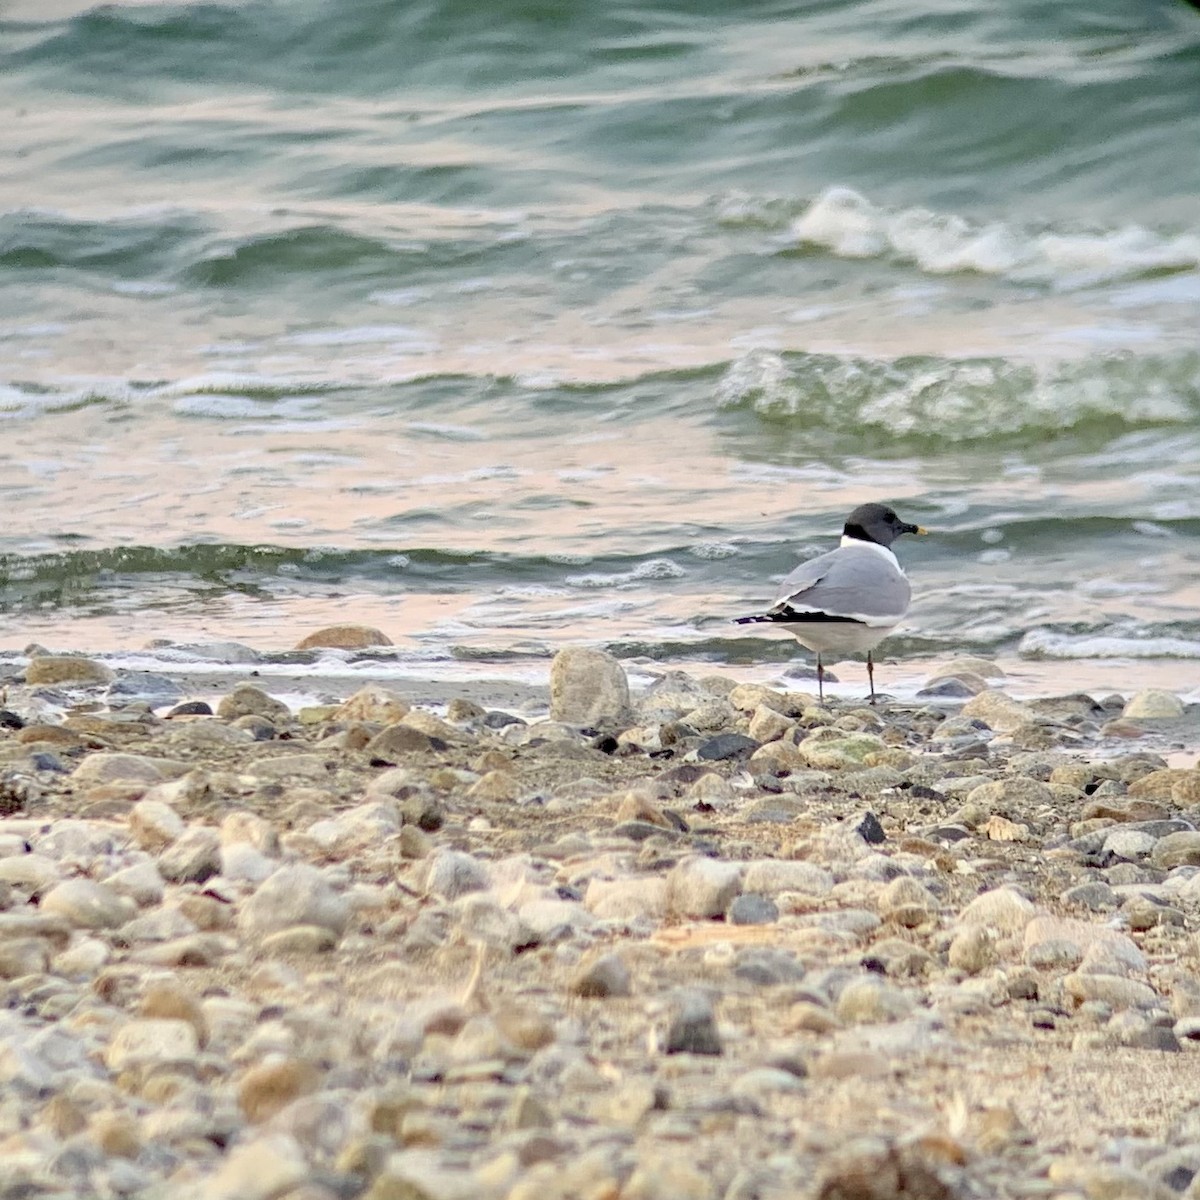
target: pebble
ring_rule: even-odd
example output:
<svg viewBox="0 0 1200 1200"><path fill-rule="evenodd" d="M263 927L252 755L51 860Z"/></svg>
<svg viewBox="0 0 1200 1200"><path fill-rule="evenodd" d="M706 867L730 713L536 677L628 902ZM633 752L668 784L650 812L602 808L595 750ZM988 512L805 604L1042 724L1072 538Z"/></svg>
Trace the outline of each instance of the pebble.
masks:
<svg viewBox="0 0 1200 1200"><path fill-rule="evenodd" d="M669 874L667 880L667 901L670 911L680 917L696 919L712 918L722 916L741 889L742 869L739 864L706 858L689 858L677 865Z"/></svg>
<svg viewBox="0 0 1200 1200"><path fill-rule="evenodd" d="M565 724L594 728L615 725L627 720L631 710L629 686L625 672L619 661L605 651L581 647L568 647L558 652L551 663L550 678L550 718Z"/></svg>
<svg viewBox="0 0 1200 1200"><path fill-rule="evenodd" d="M348 925L350 913L347 901L335 892L323 874L308 864L283 865L269 877L241 904L238 914L238 927L249 937L260 937L296 926L305 925L323 927L339 937Z"/></svg>
<svg viewBox="0 0 1200 1200"><path fill-rule="evenodd" d="M114 672L102 663L82 656L41 654L31 658L25 670L25 682L31 686L52 686L61 684L82 686L111 684L115 678Z"/></svg>
<svg viewBox="0 0 1200 1200"><path fill-rule="evenodd" d="M1184 705L1175 693L1159 689L1150 688L1137 692L1125 705L1120 716L1130 720L1174 720L1184 716Z"/></svg>
<svg viewBox="0 0 1200 1200"><path fill-rule="evenodd" d="M577 995L588 998L605 998L629 996L632 990L630 972L622 958L614 953L602 954L580 967L571 983L571 990Z"/></svg>
<svg viewBox="0 0 1200 1200"><path fill-rule="evenodd" d="M686 989L674 998L667 1028L663 1041L663 1050L667 1055L684 1053L707 1056L717 1056L724 1052L717 1025L715 1012L711 998L707 993L696 989Z"/></svg>
<svg viewBox="0 0 1200 1200"><path fill-rule="evenodd" d="M42 897L40 907L43 914L62 918L76 928L87 929L112 929L121 926L134 915L135 907L131 901L109 886L83 878L71 878L57 884Z"/></svg>
<svg viewBox="0 0 1200 1200"><path fill-rule="evenodd" d="M327 648L350 650L366 649L379 646L392 646L393 642L385 633L374 627L351 623L344 623L321 628L308 634L297 643L296 649L301 650Z"/></svg>

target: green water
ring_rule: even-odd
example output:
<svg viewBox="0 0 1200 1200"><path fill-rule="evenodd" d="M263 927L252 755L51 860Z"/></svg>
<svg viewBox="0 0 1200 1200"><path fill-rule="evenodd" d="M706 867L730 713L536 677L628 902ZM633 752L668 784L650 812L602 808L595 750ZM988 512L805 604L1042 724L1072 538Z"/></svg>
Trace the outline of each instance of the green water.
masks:
<svg viewBox="0 0 1200 1200"><path fill-rule="evenodd" d="M1200 554L1200 357L1195 330L1200 297L1200 14L1184 3L677 3L115 3L20 0L0 8L0 607L2 645L86 635L119 647L199 630L280 645L314 623L366 613L416 657L503 656L588 639L652 657L742 661L750 651L726 619L772 597L774 580L835 536L844 513L861 499L886 498L938 535L903 551L916 596L897 654L972 649L1057 655L1200 656L1193 564Z"/></svg>

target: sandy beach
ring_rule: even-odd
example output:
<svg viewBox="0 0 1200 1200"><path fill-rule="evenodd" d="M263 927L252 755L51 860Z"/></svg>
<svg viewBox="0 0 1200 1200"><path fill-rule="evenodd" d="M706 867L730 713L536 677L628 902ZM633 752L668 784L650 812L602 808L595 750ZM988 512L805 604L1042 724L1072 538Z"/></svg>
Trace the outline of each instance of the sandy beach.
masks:
<svg viewBox="0 0 1200 1200"><path fill-rule="evenodd" d="M100 658L49 652L7 659L0 745L0 1083L0 1195L411 1200L526 1199L867 1200L1053 1196L1059 1200L1197 1196L1200 1142L1192 1080L1200 1020L1196 925L1200 902L1200 771L1193 769L1197 712L1168 691L1027 693L989 660L946 660L917 692L870 708L852 695L854 663L823 706L807 688L780 689L724 672L626 666L602 652L575 648L556 657L547 685L526 679L373 681L370 649L318 659L112 672Z"/></svg>

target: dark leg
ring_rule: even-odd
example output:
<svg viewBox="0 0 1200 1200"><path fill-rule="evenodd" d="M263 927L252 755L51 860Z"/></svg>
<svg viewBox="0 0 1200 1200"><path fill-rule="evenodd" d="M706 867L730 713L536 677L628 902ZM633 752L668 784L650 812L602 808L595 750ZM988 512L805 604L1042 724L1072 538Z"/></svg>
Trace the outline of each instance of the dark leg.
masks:
<svg viewBox="0 0 1200 1200"><path fill-rule="evenodd" d="M873 672L873 662L871 652L867 651L867 666L870 688L870 703L872 706L876 705L876 696L874 687Z"/></svg>
<svg viewBox="0 0 1200 1200"><path fill-rule="evenodd" d="M824 675L821 657L819 651L816 655L816 662L819 693L819 702L823 703L823 675Z"/></svg>

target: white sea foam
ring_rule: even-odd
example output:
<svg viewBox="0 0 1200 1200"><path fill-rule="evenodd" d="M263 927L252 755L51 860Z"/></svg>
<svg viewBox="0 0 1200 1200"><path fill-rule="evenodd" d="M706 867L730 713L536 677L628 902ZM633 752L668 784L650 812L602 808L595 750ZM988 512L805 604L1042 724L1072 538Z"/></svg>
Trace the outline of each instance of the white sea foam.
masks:
<svg viewBox="0 0 1200 1200"><path fill-rule="evenodd" d="M932 274L972 272L1064 287L1082 286L1159 271L1191 271L1200 268L1200 234L1191 232L1165 236L1135 225L1109 230L1073 232L1027 230L997 222L979 224L954 214L942 214L921 208L891 210L878 206L851 188L836 186L824 190L791 226L790 236L797 245L825 248L841 258L893 257L911 263Z"/></svg>
<svg viewBox="0 0 1200 1200"><path fill-rule="evenodd" d="M1017 653L1024 658L1073 660L1078 659L1110 659L1123 658L1138 659L1167 658L1200 659L1200 641L1179 637L1144 634L1122 630L1082 634L1068 634L1040 627L1028 631L1021 640Z"/></svg>

